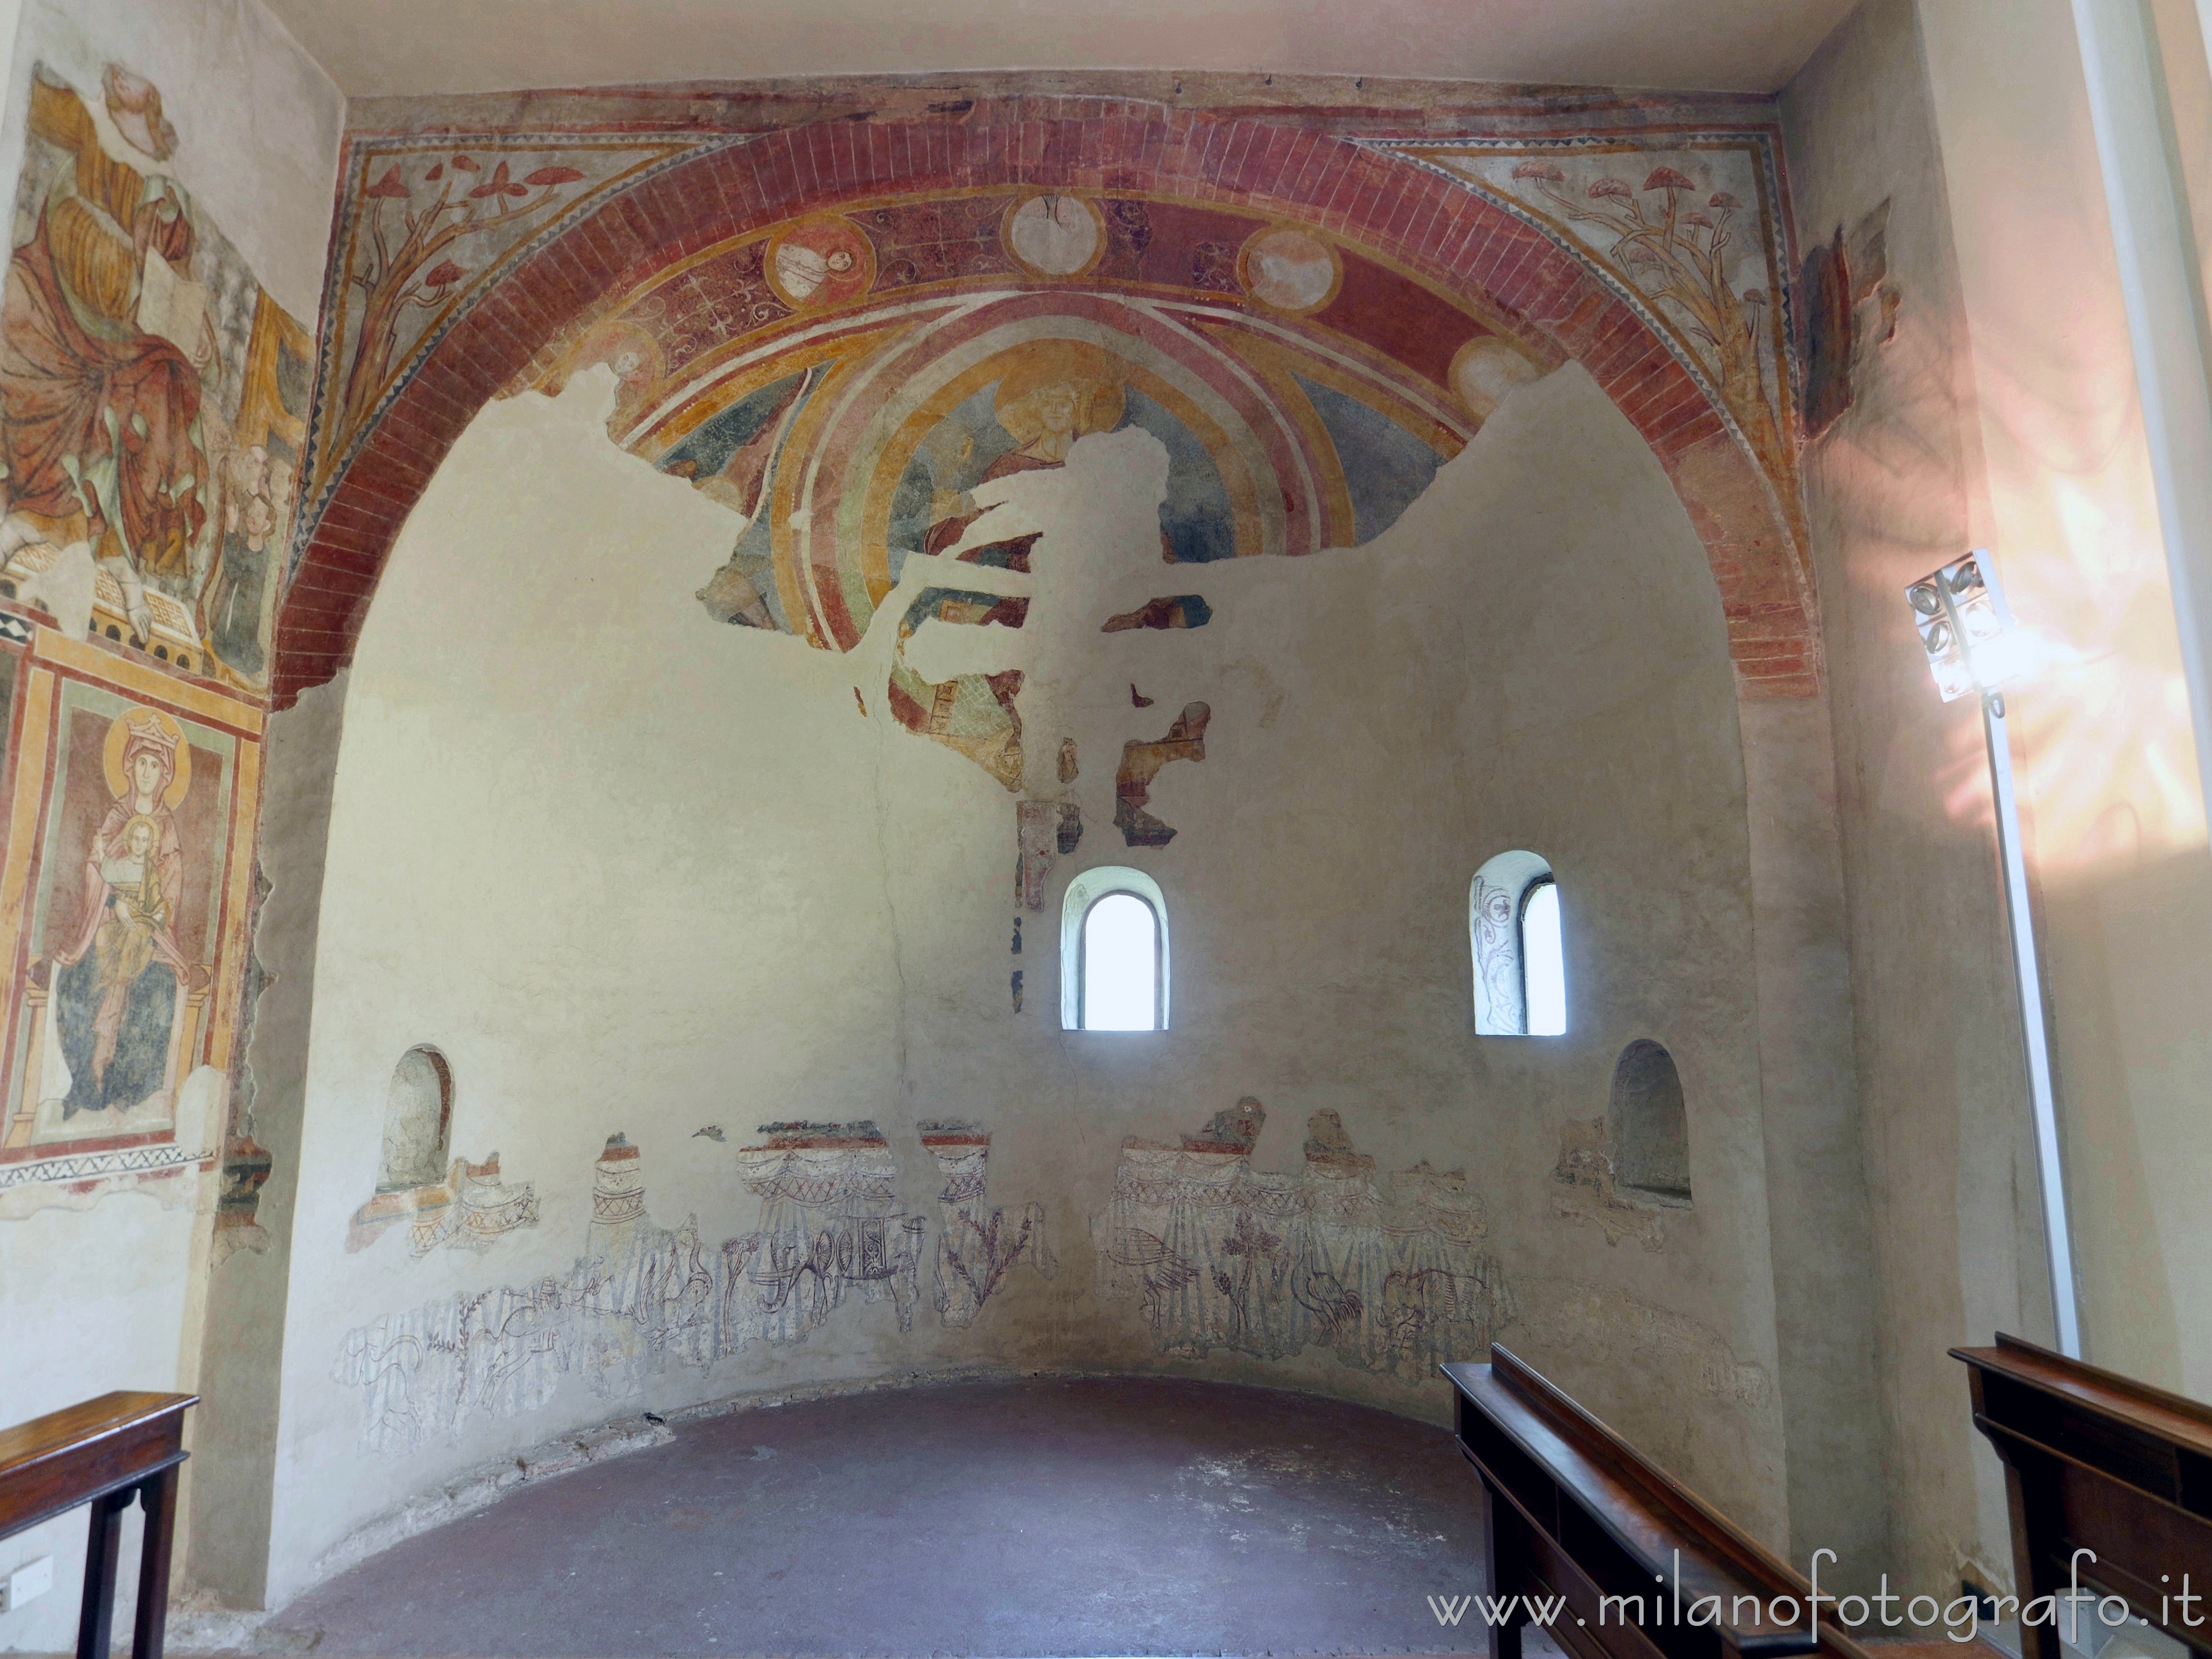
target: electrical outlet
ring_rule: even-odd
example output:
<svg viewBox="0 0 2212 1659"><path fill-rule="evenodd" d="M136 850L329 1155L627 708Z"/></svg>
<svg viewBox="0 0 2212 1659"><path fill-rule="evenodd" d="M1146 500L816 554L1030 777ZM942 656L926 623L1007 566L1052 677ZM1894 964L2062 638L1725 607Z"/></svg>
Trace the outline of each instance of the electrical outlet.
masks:
<svg viewBox="0 0 2212 1659"><path fill-rule="evenodd" d="M53 1561L50 1555L27 1564L14 1571L3 1581L0 1581L0 1613L9 1612L51 1590L53 1582Z"/></svg>

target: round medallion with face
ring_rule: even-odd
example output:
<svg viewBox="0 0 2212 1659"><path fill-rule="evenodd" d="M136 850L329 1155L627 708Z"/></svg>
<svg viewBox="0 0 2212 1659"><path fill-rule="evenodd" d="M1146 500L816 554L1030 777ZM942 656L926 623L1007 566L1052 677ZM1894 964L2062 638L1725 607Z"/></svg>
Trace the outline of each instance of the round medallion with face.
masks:
<svg viewBox="0 0 2212 1659"><path fill-rule="evenodd" d="M768 281L779 297L796 309L814 308L857 299L870 291L877 272L873 247L861 230L842 216L824 216L800 221L771 240L766 262Z"/></svg>

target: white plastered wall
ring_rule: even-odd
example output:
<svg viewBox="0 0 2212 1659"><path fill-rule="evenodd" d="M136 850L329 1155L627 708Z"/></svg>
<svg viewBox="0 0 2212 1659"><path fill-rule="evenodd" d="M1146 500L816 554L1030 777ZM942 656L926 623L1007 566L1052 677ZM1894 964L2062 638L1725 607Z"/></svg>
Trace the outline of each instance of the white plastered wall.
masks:
<svg viewBox="0 0 2212 1659"><path fill-rule="evenodd" d="M1092 1245L1125 1135L1172 1141L1249 1093L1267 1106L1255 1167L1295 1167L1311 1113L1331 1108L1379 1170L1465 1167L1526 1314L1502 1333L1674 1469L1769 1538L1786 1538L1759 1096L1743 763L1720 610L1704 551L1654 458L1583 372L1571 367L1516 396L1393 530L1365 550L1176 570L1124 562L1146 532L1157 469L1129 436L1084 441L1118 459L1053 475L1030 626L981 647L1029 653L1022 715L1035 753L1078 738L1085 835L1012 957L1013 799L975 765L887 720L879 663L711 623L690 597L733 533L722 511L608 444L604 376L488 407L445 461L393 553L351 671L322 903L283 1358L268 1595L284 1600L362 1523L482 1461L606 1419L761 1390L987 1365L1152 1367L1315 1388L1433 1416L1438 1388L1348 1369L1321 1349L1284 1361L1163 1359L1133 1305L1097 1293ZM672 1366L626 1398L565 1382L548 1404L392 1456L365 1449L363 1391L333 1379L348 1330L446 1295L562 1273L583 1249L592 1158L611 1133L641 1146L653 1221L696 1220L708 1249L754 1224L732 1156L769 1120L874 1118L895 1148L905 1207L934 1220L935 1178L913 1126L954 1116L991 1128L990 1203L1045 1203L1058 1277L1016 1273L965 1332L856 1305L793 1346L750 1346L707 1371ZM401 1231L348 1252L348 1219L374 1187L385 1088L399 1054L428 1041L455 1065L454 1152L535 1185L541 1218L475 1254L445 1248L411 1260ZM1698 1209L1668 1216L1662 1249L1645 1250L1559 1211L1553 1174L1567 1125L1601 1115L1620 1048L1648 1035L1676 1055L1689 1097ZM1134 863L1160 881L1174 915L1174 1030L1140 1038L1060 1031L1049 927L1066 879L1102 863ZM1574 1025L1557 1042L1475 1039L1468 1007L1466 884L1486 856L1519 845L1549 857L1566 893ZM1205 762L1165 768L1150 807L1179 830L1166 848L1126 848L1112 827L1114 759L1196 698L1212 707ZM1103 616L1169 589L1204 592L1214 619L1204 630L1101 636ZM1007 974L1027 971L1024 1012L1011 1011Z"/></svg>

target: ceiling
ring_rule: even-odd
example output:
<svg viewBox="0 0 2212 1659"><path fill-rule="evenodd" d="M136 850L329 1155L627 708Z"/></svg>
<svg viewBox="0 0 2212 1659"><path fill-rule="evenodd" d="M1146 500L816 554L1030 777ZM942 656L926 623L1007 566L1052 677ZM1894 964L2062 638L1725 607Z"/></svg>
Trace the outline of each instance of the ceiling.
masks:
<svg viewBox="0 0 2212 1659"><path fill-rule="evenodd" d="M1591 85L1679 90L1771 92L1781 88L1856 0L1115 0L1085 7L1055 0L267 0L271 8L349 95L414 94L662 82L1029 69L1232 70Z"/></svg>

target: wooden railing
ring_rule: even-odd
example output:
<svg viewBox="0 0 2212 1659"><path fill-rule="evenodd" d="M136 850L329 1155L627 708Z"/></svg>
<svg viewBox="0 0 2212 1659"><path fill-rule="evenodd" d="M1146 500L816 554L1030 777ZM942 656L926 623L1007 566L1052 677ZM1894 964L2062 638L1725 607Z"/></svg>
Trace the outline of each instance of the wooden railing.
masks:
<svg viewBox="0 0 2212 1659"><path fill-rule="evenodd" d="M2116 1597L2128 1605L2118 1622L2142 1618L2200 1651L2212 1652L2212 1407L2000 1334L1993 1347L1951 1350L1968 1367L1975 1425L1990 1440L2004 1465L2011 1522L2014 1575L2023 1603L2054 1597L2043 1615L2023 1623L2025 1659L2060 1659L2061 1638L2089 1646L2074 1626L2100 1620L2103 1608L2089 1597ZM2078 1585L2083 1597L2063 1612Z"/></svg>
<svg viewBox="0 0 2212 1659"><path fill-rule="evenodd" d="M1810 1653L1864 1659L1866 1651L1829 1620L1808 1617L1808 1583L1663 1472L1506 1348L1493 1345L1490 1364L1450 1364L1442 1368L1457 1390L1457 1442L1482 1479L1489 1590L1492 1598L1520 1597L1520 1605L1491 1626L1492 1659L1519 1659L1530 1596L1555 1609L1546 1620L1547 1635L1574 1659L1698 1659L1698 1656L1778 1659Z"/></svg>
<svg viewBox="0 0 2212 1659"><path fill-rule="evenodd" d="M134 1659L160 1659L164 1637L179 1467L188 1455L181 1445L184 1413L198 1396L116 1391L0 1432L0 1539L89 1503L90 1527L77 1648L78 1659L108 1659L122 1517L135 1499L145 1512L133 1637Z"/></svg>

